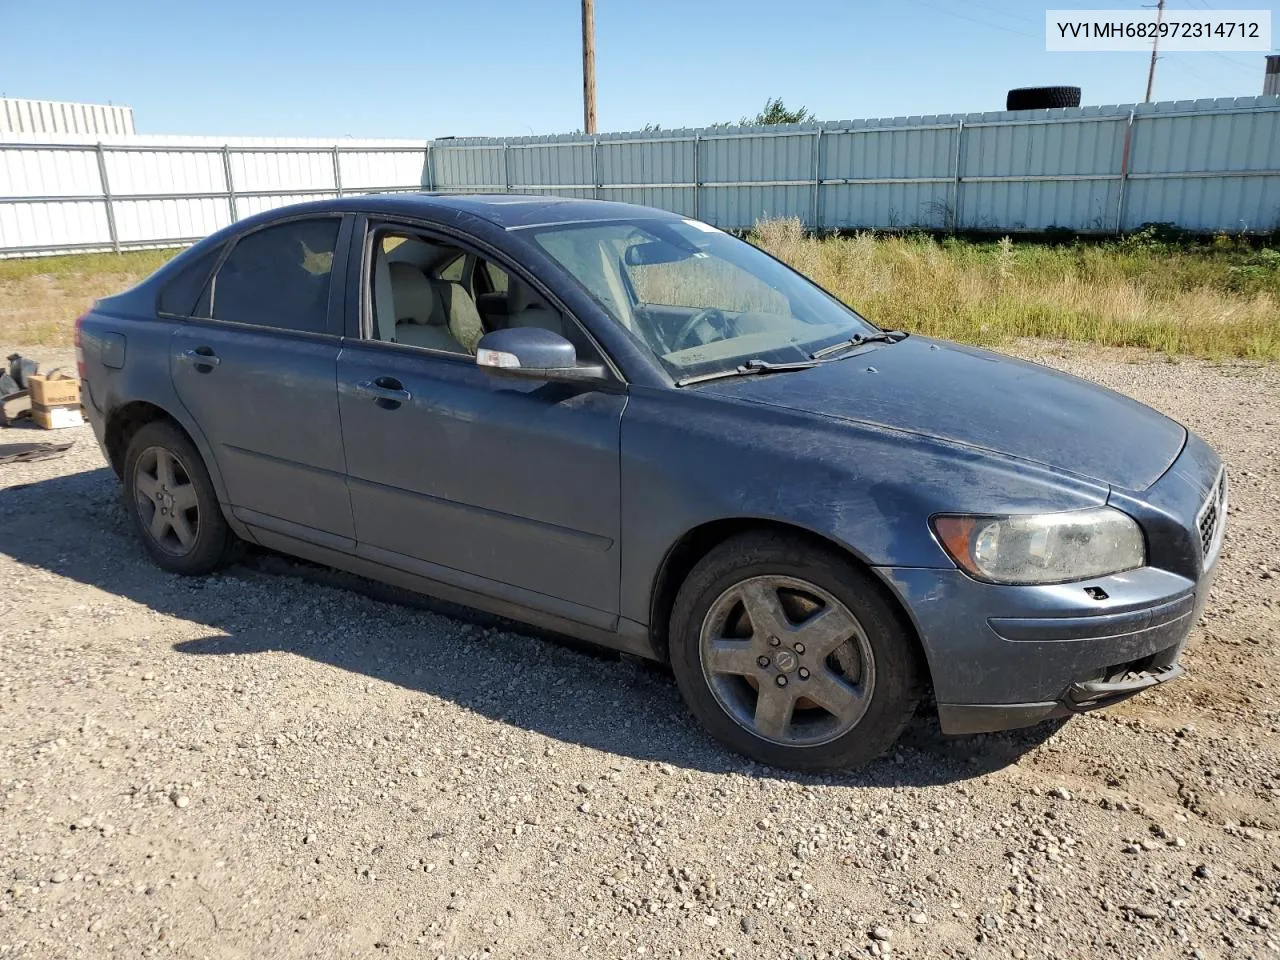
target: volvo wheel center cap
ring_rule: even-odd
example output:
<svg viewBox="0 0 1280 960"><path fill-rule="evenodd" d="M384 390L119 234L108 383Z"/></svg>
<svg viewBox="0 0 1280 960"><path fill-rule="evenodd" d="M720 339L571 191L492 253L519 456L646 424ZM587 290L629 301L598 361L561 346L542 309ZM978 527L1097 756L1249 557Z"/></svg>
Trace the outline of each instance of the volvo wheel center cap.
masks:
<svg viewBox="0 0 1280 960"><path fill-rule="evenodd" d="M776 653L774 658L776 666L784 672L790 672L794 670L798 663L798 659L796 655L790 651L786 650L781 650Z"/></svg>

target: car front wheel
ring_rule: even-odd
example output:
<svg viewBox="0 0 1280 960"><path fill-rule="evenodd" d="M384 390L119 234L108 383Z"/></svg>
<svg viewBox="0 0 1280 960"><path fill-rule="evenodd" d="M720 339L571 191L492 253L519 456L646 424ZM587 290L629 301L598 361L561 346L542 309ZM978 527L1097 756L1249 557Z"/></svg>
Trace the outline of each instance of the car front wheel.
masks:
<svg viewBox="0 0 1280 960"><path fill-rule="evenodd" d="M188 575L211 573L227 560L236 538L226 523L202 458L187 436L172 422L161 420L144 424L130 440L125 459L124 478L126 505L147 550L157 564L168 571Z"/></svg>
<svg viewBox="0 0 1280 960"><path fill-rule="evenodd" d="M751 758L773 766L805 770L852 768L879 755L897 739L920 701L922 673L915 640L904 618L871 577L837 553L785 534L753 533L733 537L714 549L692 569L676 598L670 625L671 662L679 687L692 712L717 739Z"/></svg>

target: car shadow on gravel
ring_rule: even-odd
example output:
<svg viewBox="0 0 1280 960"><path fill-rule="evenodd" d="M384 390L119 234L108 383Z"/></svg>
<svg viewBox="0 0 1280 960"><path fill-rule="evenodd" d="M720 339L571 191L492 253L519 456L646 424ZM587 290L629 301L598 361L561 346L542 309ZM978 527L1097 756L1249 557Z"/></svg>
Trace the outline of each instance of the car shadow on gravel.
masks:
<svg viewBox="0 0 1280 960"><path fill-rule="evenodd" d="M1022 731L960 738L942 737L930 708L921 708L894 751L859 771L823 776L792 773L751 763L712 742L689 718L667 668L414 593L270 553L251 551L243 562L212 578L190 579L163 573L149 561L120 506L117 480L106 468L0 489L0 550L18 561L128 599L163 614L202 624L217 632L173 645L180 654L207 657L286 652L453 703L496 720L554 739L644 761L703 771L857 786L923 786L967 780L1006 767L1043 743L1060 725L1048 724Z"/></svg>

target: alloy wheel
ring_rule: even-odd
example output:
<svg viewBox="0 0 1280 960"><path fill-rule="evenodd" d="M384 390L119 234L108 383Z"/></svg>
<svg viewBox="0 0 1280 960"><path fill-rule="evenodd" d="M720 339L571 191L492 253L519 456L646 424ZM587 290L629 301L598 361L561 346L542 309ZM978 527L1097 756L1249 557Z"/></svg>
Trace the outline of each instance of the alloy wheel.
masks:
<svg viewBox="0 0 1280 960"><path fill-rule="evenodd" d="M134 490L138 513L148 536L164 551L175 556L184 556L194 548L199 532L199 510L197 494L188 471L179 457L165 447L151 446L144 450L136 462L134 473Z"/></svg>
<svg viewBox="0 0 1280 960"><path fill-rule="evenodd" d="M785 746L814 746L835 740L856 726L868 710L875 683L875 662L867 635L853 613L829 592L808 581L784 576L759 576L744 580L725 590L709 608L700 630L699 655L704 676L718 703L735 722L760 738Z"/></svg>

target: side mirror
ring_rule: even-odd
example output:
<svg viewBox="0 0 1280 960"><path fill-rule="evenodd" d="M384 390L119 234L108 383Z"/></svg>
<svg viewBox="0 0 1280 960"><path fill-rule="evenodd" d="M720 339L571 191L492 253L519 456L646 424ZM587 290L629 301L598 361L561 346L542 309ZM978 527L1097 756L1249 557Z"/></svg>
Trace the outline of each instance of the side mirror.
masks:
<svg viewBox="0 0 1280 960"><path fill-rule="evenodd" d="M477 345L476 364L496 375L539 380L576 382L601 380L606 377L605 369L599 365L578 366L575 347L562 336L550 330L534 327L516 327L493 331L484 335Z"/></svg>

